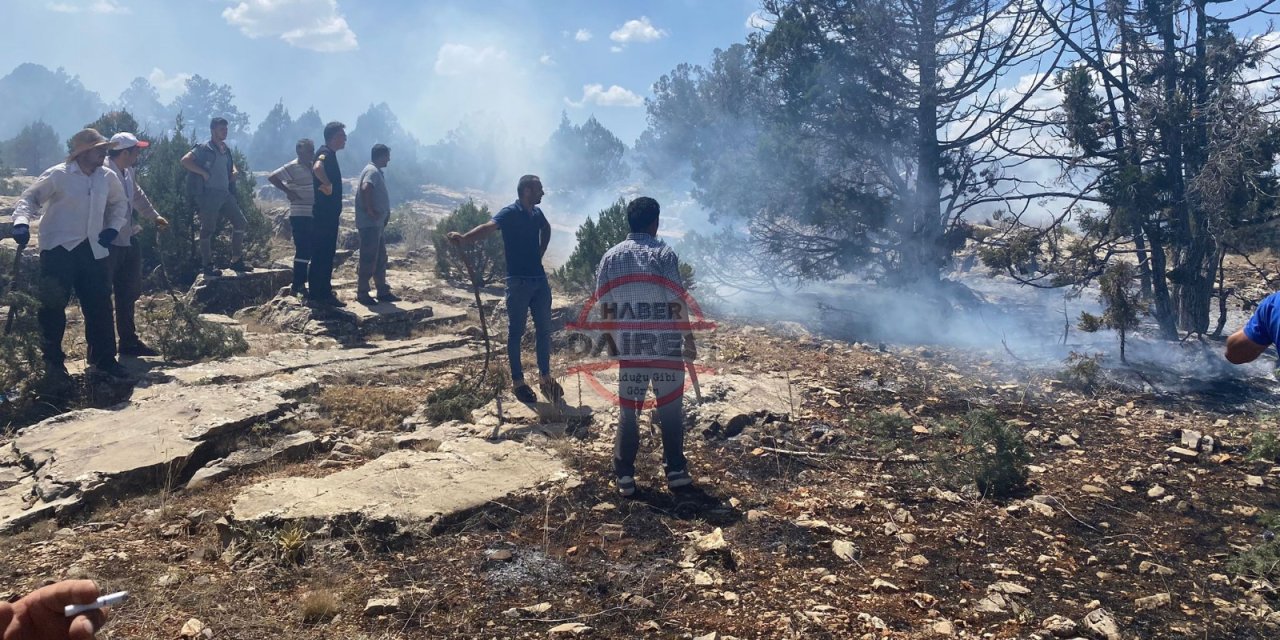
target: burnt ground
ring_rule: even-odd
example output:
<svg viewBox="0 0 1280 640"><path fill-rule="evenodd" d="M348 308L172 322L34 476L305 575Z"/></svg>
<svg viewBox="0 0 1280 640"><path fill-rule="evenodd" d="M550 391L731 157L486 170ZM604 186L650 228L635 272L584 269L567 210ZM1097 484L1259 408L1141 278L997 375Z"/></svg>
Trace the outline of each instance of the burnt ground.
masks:
<svg viewBox="0 0 1280 640"><path fill-rule="evenodd" d="M598 424L548 443L578 472L580 484L553 484L485 507L426 531L409 523L335 523L315 529L230 532L215 525L240 489L271 476L328 474L314 460L268 466L204 488L128 498L0 539L0 575L12 595L63 577L93 576L106 591L129 589L135 597L115 612L104 638L173 638L194 617L220 638L545 637L549 636L620 637L783 638L1050 637L1041 624L1054 615L1080 625L1079 636L1087 614L1103 608L1125 638L1265 638L1280 635L1280 605L1272 585L1280 552L1263 538L1270 516L1280 510L1280 473L1258 433L1278 428L1272 419L1178 393L1072 389L1061 372L1006 366L999 355L920 348L900 349L779 335L757 327L722 327L709 341L710 365L729 372L789 371L795 401L791 415L758 420L736 435L690 430L687 453L700 491L673 496L658 485L657 439L644 428L639 499L617 498L609 480L612 427ZM972 481L985 448L974 444L970 417L976 409L990 411L1026 442L1027 482L1007 496L983 495ZM364 398L396 393L385 411L409 413L406 388L425 396L430 382L364 380L351 388ZM1165 453L1193 428L1214 439L1216 448L1188 463ZM306 428L350 429L355 418L321 402ZM397 606L365 612L369 597L398 597Z"/></svg>

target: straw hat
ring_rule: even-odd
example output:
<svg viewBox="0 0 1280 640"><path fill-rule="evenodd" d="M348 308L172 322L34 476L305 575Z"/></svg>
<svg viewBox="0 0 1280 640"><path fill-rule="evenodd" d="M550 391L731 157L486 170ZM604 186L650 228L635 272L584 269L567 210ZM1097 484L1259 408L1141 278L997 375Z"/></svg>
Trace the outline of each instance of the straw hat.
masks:
<svg viewBox="0 0 1280 640"><path fill-rule="evenodd" d="M109 149L114 146L114 143L106 138L96 130L91 128L86 128L75 134L70 140L71 152L66 158L66 162L71 162L84 152L101 147Z"/></svg>

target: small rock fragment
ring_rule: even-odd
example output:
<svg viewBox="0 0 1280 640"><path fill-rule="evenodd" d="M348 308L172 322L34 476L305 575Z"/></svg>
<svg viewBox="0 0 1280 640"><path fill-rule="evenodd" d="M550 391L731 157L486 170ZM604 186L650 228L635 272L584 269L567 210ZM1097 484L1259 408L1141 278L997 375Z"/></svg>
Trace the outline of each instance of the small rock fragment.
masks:
<svg viewBox="0 0 1280 640"><path fill-rule="evenodd" d="M1042 621L1041 628L1056 637L1063 638L1074 637L1078 624L1073 620L1060 615L1054 615Z"/></svg>
<svg viewBox="0 0 1280 640"><path fill-rule="evenodd" d="M856 550L852 542L845 540L836 540L832 542L832 550L835 555L842 560L849 562L855 558Z"/></svg>
<svg viewBox="0 0 1280 640"><path fill-rule="evenodd" d="M593 628L581 623L571 622L558 625L549 629L548 634L552 636L576 636L585 634L590 632Z"/></svg>
<svg viewBox="0 0 1280 640"><path fill-rule="evenodd" d="M1084 618L1083 625L1089 634L1101 640L1123 640L1119 627L1110 613L1104 609L1099 608L1092 611Z"/></svg>
<svg viewBox="0 0 1280 640"><path fill-rule="evenodd" d="M1186 462L1195 462L1198 458L1199 454L1197 451L1177 446L1173 446L1166 449L1166 454L1173 458Z"/></svg>
<svg viewBox="0 0 1280 640"><path fill-rule="evenodd" d="M382 615L386 615L397 612L400 606L399 597L396 596L380 598L372 598L368 600L364 609L363 615L367 617L372 617Z"/></svg>
<svg viewBox="0 0 1280 640"><path fill-rule="evenodd" d="M1141 611L1163 607L1171 604L1171 595L1168 593L1160 593L1154 595L1135 599L1134 604L1137 609Z"/></svg>

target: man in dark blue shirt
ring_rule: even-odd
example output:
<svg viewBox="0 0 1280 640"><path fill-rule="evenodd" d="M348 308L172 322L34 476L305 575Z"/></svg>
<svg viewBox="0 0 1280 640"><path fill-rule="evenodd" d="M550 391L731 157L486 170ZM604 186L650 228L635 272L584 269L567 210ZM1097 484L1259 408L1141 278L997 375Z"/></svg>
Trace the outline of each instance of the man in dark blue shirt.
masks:
<svg viewBox="0 0 1280 640"><path fill-rule="evenodd" d="M1251 362L1261 356L1270 345L1280 343L1280 301L1280 294L1274 293L1264 299L1258 306L1253 315L1243 328L1230 336L1227 340L1225 358L1233 364L1243 364Z"/></svg>
<svg viewBox="0 0 1280 640"><path fill-rule="evenodd" d="M538 205L545 193L539 177L526 175L520 178L517 189L518 200L499 211L492 219L463 234L451 232L448 239L458 247L484 238L501 229L507 268L506 287L506 305L508 317L508 333L507 350L512 376L515 396L523 403L536 402L536 395L524 380L521 360L521 341L526 325L528 315L532 314L535 330L535 348L541 388L548 400L555 401L563 392L550 373L551 313L551 291L541 260L550 242L551 228Z"/></svg>
<svg viewBox="0 0 1280 640"><path fill-rule="evenodd" d="M324 128L325 145L316 151L316 157L313 168L314 175L313 190L314 195L312 233L312 257L308 275L308 299L317 304L338 307L345 307L332 291L331 279L343 201L342 176L335 152L345 148L347 137L344 123L330 122Z"/></svg>

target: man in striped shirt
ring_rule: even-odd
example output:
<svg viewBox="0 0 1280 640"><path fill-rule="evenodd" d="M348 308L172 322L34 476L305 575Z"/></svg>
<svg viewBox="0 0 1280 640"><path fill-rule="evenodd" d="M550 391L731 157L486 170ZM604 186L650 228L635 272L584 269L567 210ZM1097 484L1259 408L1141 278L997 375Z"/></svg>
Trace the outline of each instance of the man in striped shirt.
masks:
<svg viewBox="0 0 1280 640"><path fill-rule="evenodd" d="M628 498L636 493L635 460L639 446L638 413L652 387L661 430L667 485L670 490L685 489L693 484L684 455L683 392L685 377L684 361L695 357L686 297L679 270L679 259L672 249L656 238L661 208L655 199L640 196L627 205L627 219L631 232L626 239L606 252L597 271L596 300L591 310L592 322L608 331L605 343L611 356L619 360L619 391L620 418L615 441L614 470L619 494Z"/></svg>
<svg viewBox="0 0 1280 640"><path fill-rule="evenodd" d="M297 158L274 171L268 178L269 183L284 192L290 203L289 214L291 233L295 248L291 294L305 298L308 273L312 250L312 210L314 202L313 182L314 176L312 169L315 154L314 141L304 137L295 144Z"/></svg>

